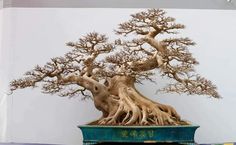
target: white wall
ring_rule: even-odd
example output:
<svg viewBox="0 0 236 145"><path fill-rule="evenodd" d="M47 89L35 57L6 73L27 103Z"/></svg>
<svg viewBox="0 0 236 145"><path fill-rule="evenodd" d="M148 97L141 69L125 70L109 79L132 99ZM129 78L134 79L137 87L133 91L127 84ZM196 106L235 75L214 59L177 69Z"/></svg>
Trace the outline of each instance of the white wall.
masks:
<svg viewBox="0 0 236 145"><path fill-rule="evenodd" d="M195 139L199 143L221 142L230 141L236 141L236 119L235 115L236 93L235 88L236 78L234 75L236 72L235 41L236 27L236 11L198 10L168 10L168 14L176 18L178 22L184 23L187 27L181 34L191 37L198 45L192 51L201 64L197 68L198 72L214 82L219 87L219 93L225 98L218 100L214 99L210 99L205 96L190 96L174 94L155 94L157 88L164 84L163 80L158 79L157 85L147 82L143 85L138 87L141 92L155 100L165 103L170 104L175 107L182 117L201 126L197 131ZM64 9L55 8L51 9L29 8L9 8L4 10L8 15L3 29L11 33L4 33L5 37L3 51L7 54L4 58L7 62L3 63L2 68L10 68L10 70L1 75L7 76L11 79L20 77L26 71L30 69L37 64L43 65L46 61L55 56L63 55L68 49L65 45L66 42L77 40L80 36L92 31L103 32L114 39L113 29L115 29L119 23L129 19L129 15L140 10L137 9ZM8 97L8 120L7 141L12 142L25 142L48 143L71 144L82 144L82 134L76 127L77 125L84 124L99 117L100 113L94 107L92 101L80 101L79 97L73 99L61 98L57 96L41 94L39 89L26 89L17 91L12 95Z"/></svg>
<svg viewBox="0 0 236 145"><path fill-rule="evenodd" d="M0 0L0 142L4 142L6 138L7 119L7 97L6 93L7 87L7 82L6 77L4 77L7 71L4 67L5 66L3 60L4 62L5 56L4 58L5 51L3 49L3 44L4 38L1 36L4 36L5 30L3 28L4 23L3 22L5 19L4 14L5 16L5 14L2 8L3 4L3 2L4 1Z"/></svg>

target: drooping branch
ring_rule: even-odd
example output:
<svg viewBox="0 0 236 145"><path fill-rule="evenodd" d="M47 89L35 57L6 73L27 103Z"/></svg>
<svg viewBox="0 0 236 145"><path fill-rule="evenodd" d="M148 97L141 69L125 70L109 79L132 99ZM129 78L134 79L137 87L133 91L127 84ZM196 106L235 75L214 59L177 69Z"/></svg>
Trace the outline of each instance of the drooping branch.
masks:
<svg viewBox="0 0 236 145"><path fill-rule="evenodd" d="M161 41L161 43L165 49L166 50L164 54L162 55L163 59L163 64L160 68L162 75L162 76L166 76L169 78L171 78L176 81L176 83L167 85L167 87L160 89L161 91L168 92L186 93L189 94L206 95L211 96L216 98L220 98L220 96L216 90L216 86L212 84L212 82L199 75L195 73L194 65L197 65L198 63L196 60L188 50L187 48L190 46L195 45L193 41L188 38L168 38L170 39L165 39Z"/></svg>
<svg viewBox="0 0 236 145"><path fill-rule="evenodd" d="M178 82L171 84L167 85L167 86L159 90L167 93L174 93L172 92L179 93L185 93L191 95L195 94L198 95L206 95L211 96L215 98L219 98L221 97L216 90L217 89L215 85L212 84L212 82L204 78L197 75L195 75L188 79L184 79L178 78ZM175 77L177 77L176 74Z"/></svg>

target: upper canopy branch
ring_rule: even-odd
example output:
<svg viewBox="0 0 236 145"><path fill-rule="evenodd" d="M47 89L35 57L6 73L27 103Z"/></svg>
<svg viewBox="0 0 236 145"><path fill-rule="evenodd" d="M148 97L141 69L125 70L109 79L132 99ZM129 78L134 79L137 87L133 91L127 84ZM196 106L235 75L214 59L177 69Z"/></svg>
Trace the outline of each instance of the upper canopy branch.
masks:
<svg viewBox="0 0 236 145"><path fill-rule="evenodd" d="M126 50L124 51L128 51L130 54L139 55L152 56L154 54L155 50L155 49L149 47L148 49L146 46L146 41L145 43L144 39L132 39L131 41L127 41L119 39L118 38L115 42L116 46L120 46Z"/></svg>
<svg viewBox="0 0 236 145"><path fill-rule="evenodd" d="M157 34L162 33L170 33L175 34L177 33L176 29L183 29L184 27L184 25L175 23L175 19L171 17L166 17L165 14L166 12L162 10L158 9L149 9L149 10L138 13L131 15L132 18L129 21L119 24L118 30L116 30L117 35L118 34L122 34L126 35L131 33L134 32L135 34L142 35L148 35L154 38Z"/></svg>
<svg viewBox="0 0 236 145"><path fill-rule="evenodd" d="M96 33L97 32L91 32L93 33L89 33L85 36L84 36L78 40L80 41L74 42L68 42L67 45L72 47L76 50L81 53L86 53L91 55L95 53L107 53L111 51L113 47L112 44L107 43L108 38L105 35Z"/></svg>
<svg viewBox="0 0 236 145"><path fill-rule="evenodd" d="M101 71L103 65L95 60L101 54L107 53L111 52L114 48L114 45L111 43L107 43L108 38L104 35L93 32L94 33L90 33L85 36L84 36L77 42L68 42L67 45L72 47L73 48L73 53L78 54L78 53L83 54L83 62L85 66L83 69L82 74L82 75L86 73L88 76L92 76L92 74L95 78L96 73L92 71L97 68ZM87 55L87 56L85 55L86 53Z"/></svg>

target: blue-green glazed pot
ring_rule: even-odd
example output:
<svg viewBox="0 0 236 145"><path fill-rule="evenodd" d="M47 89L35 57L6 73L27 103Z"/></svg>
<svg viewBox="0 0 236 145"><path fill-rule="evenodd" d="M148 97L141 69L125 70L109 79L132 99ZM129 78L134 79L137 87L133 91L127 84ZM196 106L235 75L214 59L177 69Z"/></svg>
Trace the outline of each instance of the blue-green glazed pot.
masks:
<svg viewBox="0 0 236 145"><path fill-rule="evenodd" d="M115 142L140 143L178 143L189 144L194 143L194 136L196 129L200 126L196 125L191 125L169 126L105 126L89 125L85 125L83 126L77 126L82 130L83 138L83 143L86 144L92 144L103 143L110 142L108 143Z"/></svg>

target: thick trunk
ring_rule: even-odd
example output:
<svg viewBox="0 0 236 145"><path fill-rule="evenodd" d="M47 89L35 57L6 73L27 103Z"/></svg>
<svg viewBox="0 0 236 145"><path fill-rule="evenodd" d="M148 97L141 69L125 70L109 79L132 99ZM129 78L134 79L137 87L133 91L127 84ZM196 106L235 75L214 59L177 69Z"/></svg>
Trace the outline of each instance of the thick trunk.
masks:
<svg viewBox="0 0 236 145"><path fill-rule="evenodd" d="M152 101L141 94L136 90L134 85L135 79L130 77L122 76L115 76L108 82L107 89L110 95L105 97L107 99L102 101L104 103L95 102L96 107L103 112L103 116L97 121L92 123L98 124L111 125L176 125L186 123L181 121L179 116L175 110L171 106L165 105ZM103 107L106 106L105 110L99 108ZM94 96L95 100L99 96Z"/></svg>

